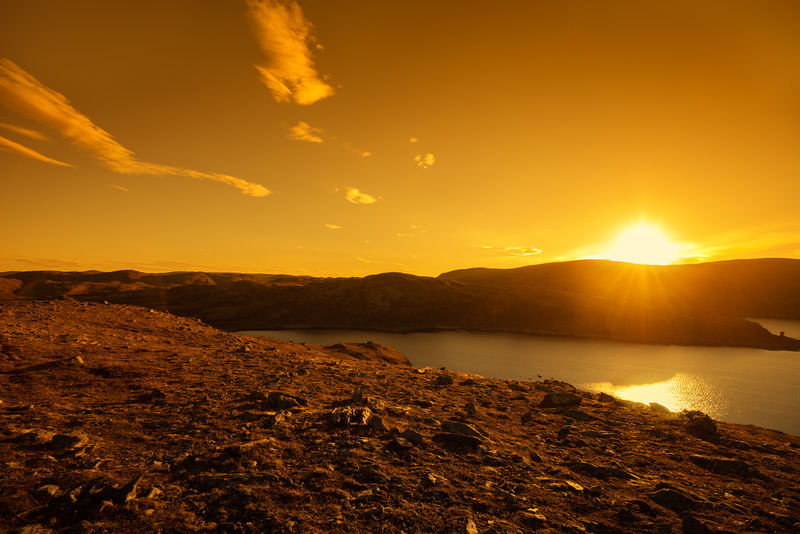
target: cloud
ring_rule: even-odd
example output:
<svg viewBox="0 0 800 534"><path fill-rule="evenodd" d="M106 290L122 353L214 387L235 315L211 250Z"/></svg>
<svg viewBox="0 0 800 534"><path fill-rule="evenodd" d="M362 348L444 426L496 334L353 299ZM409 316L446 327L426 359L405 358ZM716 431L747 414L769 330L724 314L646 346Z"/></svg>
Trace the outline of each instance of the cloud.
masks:
<svg viewBox="0 0 800 534"><path fill-rule="evenodd" d="M409 138L409 142L413 144L413 143L417 143L419 139L413 136Z"/></svg>
<svg viewBox="0 0 800 534"><path fill-rule="evenodd" d="M488 245L485 245L480 248L506 256L523 257L541 254L541 250L537 248L533 247L514 246L508 247L496 247Z"/></svg>
<svg viewBox="0 0 800 534"><path fill-rule="evenodd" d="M423 168L427 168L433 165L436 160L435 156L431 153L423 154L418 154L414 157L414 161L416 162L418 166Z"/></svg>
<svg viewBox="0 0 800 534"><path fill-rule="evenodd" d="M343 227L339 225L333 224L329 224L327 223L323 225L325 226L323 227L334 230L343 229Z"/></svg>
<svg viewBox="0 0 800 534"><path fill-rule="evenodd" d="M37 131L30 129L10 124L4 123L0 123L0 128L16 133L35 140L41 141L45 141L49 138L43 134Z"/></svg>
<svg viewBox="0 0 800 534"><path fill-rule="evenodd" d="M312 34L313 26L305 17L300 7L295 0L246 0L253 31L262 51L266 57L266 62L261 65L255 65L262 81L272 93L277 102L292 102L302 105L309 105L334 94L334 90L317 72L309 45L316 43Z"/></svg>
<svg viewBox="0 0 800 534"><path fill-rule="evenodd" d="M112 187L118 190L127 193L131 191L127 188L119 185L113 184L112 183Z"/></svg>
<svg viewBox="0 0 800 534"><path fill-rule="evenodd" d="M345 195L347 200L352 203L357 204L372 204L377 202L378 198L360 191L356 188L348 187Z"/></svg>
<svg viewBox="0 0 800 534"><path fill-rule="evenodd" d="M320 135L324 132L320 129L311 126L307 123L299 120L298 124L290 128L286 137L293 140L304 141L314 143L321 143L325 140Z"/></svg>
<svg viewBox="0 0 800 534"><path fill-rule="evenodd" d="M60 166L72 167L73 165L59 161L44 155L32 149L1 136L0 137L0 150L17 154L35 160Z"/></svg>
<svg viewBox="0 0 800 534"><path fill-rule="evenodd" d="M8 59L0 58L0 101L8 107L55 130L77 146L94 154L101 164L120 174L172 175L211 180L235 187L248 196L261 197L271 194L269 190L262 186L236 177L146 162L137 159L131 151L119 143L107 132L96 125L87 117L74 108L63 95L45 86L32 76Z"/></svg>

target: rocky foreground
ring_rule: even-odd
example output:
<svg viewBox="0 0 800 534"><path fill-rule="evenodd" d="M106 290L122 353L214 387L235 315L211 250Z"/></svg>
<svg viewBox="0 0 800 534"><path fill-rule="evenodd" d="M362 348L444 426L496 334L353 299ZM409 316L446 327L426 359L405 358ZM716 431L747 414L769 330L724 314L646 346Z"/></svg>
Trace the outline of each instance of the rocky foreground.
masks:
<svg viewBox="0 0 800 534"><path fill-rule="evenodd" d="M193 320L133 306L65 302L11 302L0 305L0 532L430 532L493 533L530 532L797 532L800 527L800 437L754 427L715 422L700 413L674 414L581 391L561 382L517 382L457 374L444 369L414 369L397 351L371 343L321 347L229 334Z"/></svg>

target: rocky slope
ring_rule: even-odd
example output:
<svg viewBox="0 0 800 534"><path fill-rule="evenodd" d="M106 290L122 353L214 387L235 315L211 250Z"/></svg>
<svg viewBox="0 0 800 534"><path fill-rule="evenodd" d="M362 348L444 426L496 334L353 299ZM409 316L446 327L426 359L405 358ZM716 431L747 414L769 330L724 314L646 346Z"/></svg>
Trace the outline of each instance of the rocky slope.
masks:
<svg viewBox="0 0 800 534"><path fill-rule="evenodd" d="M361 278L328 278L210 273L174 273L152 274L133 271L68 273L43 271L11 273L0 278L0 298L41 299L68 297L89 301L139 305L203 319L214 326L231 330L244 330L307 327L374 329L393 331L452 329L516 332L529 334L603 338L648 343L691 345L742 346L783 350L800 350L800 341L773 335L756 323L743 318L752 316L789 318L800 309L800 260L748 260L741 265L731 262L693 266L652 267L610 262L586 261L546 264L511 270L474 269L447 273L435 279L392 272Z"/></svg>
<svg viewBox="0 0 800 534"><path fill-rule="evenodd" d="M247 338L220 331L197 321L139 307L61 301L0 304L0 532L459 532L463 533L566 532L622 533L793 532L798 531L800 438L759 428L715 422L696 412L674 416L661 410L579 391L561 382L517 382L462 375L443 369L414 369L398 352L372 343L307 346L266 338Z"/></svg>

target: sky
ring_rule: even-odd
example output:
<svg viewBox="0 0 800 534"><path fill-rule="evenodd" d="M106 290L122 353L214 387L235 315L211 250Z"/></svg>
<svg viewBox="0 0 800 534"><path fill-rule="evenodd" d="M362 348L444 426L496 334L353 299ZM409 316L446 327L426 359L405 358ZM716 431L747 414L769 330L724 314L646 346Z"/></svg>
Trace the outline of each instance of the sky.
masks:
<svg viewBox="0 0 800 534"><path fill-rule="evenodd" d="M358 276L394 270L428 276L467 267L510 267L583 258L642 259L641 250L653 248L652 263L689 262L761 257L800 257L800 4L792 0L589 1L309 0L114 0L7 0L0 7L0 270L193 270L279 273L321 276Z"/></svg>

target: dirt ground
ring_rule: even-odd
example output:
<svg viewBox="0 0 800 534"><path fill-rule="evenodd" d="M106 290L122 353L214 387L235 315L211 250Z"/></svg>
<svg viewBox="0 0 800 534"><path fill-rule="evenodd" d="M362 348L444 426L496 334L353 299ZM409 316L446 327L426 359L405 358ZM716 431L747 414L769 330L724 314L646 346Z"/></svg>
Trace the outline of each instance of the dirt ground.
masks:
<svg viewBox="0 0 800 534"><path fill-rule="evenodd" d="M0 303L0 532L406 532L508 533L529 531L616 533L798 532L800 528L800 438L775 431L712 421L700 413L669 414L655 408L581 391L560 381L520 382L457 374L444 369L415 369L397 351L371 343L323 347L229 334L193 320L139 307L61 301Z"/></svg>

